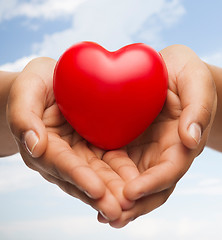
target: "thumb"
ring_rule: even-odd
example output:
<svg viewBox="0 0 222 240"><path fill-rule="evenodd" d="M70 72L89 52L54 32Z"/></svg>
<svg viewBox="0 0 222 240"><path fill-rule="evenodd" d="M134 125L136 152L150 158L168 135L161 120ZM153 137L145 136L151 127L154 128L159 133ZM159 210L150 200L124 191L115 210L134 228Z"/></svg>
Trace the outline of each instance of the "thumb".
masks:
<svg viewBox="0 0 222 240"><path fill-rule="evenodd" d="M196 149L202 138L206 142L210 127L212 124L216 110L216 91L212 77L208 69L203 62L199 61L195 67L193 64L188 65L184 68L184 72L180 74L180 79L178 79L178 86L179 96L181 100L182 109L182 113L180 117L179 126L179 134L182 141L185 146L191 149Z"/></svg>
<svg viewBox="0 0 222 240"><path fill-rule="evenodd" d="M41 156L45 152L47 145L47 134L44 123L42 122L42 118L45 107L46 97L46 86L42 79L38 76L32 73L25 74L21 72L21 75L14 83L11 89L8 101L7 112L7 116L9 125L12 132L21 150L25 148L31 156L36 158Z"/></svg>

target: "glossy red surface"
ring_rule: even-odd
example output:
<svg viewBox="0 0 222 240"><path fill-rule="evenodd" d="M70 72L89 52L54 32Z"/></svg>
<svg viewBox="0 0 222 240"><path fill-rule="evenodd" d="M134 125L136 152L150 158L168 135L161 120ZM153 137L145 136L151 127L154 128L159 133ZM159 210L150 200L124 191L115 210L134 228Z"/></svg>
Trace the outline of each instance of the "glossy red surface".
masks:
<svg viewBox="0 0 222 240"><path fill-rule="evenodd" d="M67 120L78 133L88 141L93 144L104 149L109 150L119 148L129 143L141 134L153 121L162 109L167 94L168 80L167 71L161 56L154 50L145 44L139 43L126 46L114 52L110 52L95 43L89 42L81 42L68 49L60 58L55 69L54 76L54 90L55 98L59 108Z"/></svg>

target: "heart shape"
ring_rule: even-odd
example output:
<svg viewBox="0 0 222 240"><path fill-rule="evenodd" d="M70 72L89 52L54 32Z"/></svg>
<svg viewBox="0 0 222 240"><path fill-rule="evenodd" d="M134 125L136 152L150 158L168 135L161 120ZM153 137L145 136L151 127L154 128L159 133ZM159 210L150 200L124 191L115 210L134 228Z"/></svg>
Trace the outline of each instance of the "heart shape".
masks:
<svg viewBox="0 0 222 240"><path fill-rule="evenodd" d="M168 77L166 67L160 54L150 47L141 43L132 44L124 47L114 52L109 52L98 44L90 42L81 42L71 47L62 55L57 63L54 73L54 90L55 98L59 108L64 116L71 125L81 136L94 145L106 150L117 149L129 143L141 134L150 125L160 112L164 104L166 97L168 85Z"/></svg>

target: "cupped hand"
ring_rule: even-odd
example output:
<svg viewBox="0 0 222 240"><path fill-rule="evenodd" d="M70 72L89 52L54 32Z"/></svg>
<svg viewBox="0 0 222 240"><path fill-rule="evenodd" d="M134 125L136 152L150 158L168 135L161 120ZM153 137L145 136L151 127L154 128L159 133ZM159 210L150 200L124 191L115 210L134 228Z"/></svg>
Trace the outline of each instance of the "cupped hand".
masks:
<svg viewBox="0 0 222 240"><path fill-rule="evenodd" d="M121 217L117 220L109 223L115 227L122 227L139 216L149 212L163 204L168 198L173 191L180 178L187 172L195 157L199 155L204 147L215 115L217 98L213 79L207 67L192 50L187 47L179 45L175 45L166 48L160 52L166 64L169 78L169 87L165 104L160 114L145 132L137 139L125 148L125 160L115 158L118 154L119 150L105 153L102 158L118 174L124 179L128 172L132 170L132 164L129 164L131 159L134 163L134 168L138 168L139 176L130 181L127 181L124 190L124 194L129 200L136 201L135 205L129 210L123 211ZM98 218L100 222L108 223L99 213Z"/></svg>
<svg viewBox="0 0 222 240"><path fill-rule="evenodd" d="M115 172L101 159L105 152L90 145L75 132L62 115L55 102L53 91L53 73L56 61L49 58L37 58L30 62L16 80L12 86L8 102L8 121L12 132L18 144L21 154L26 165L40 173L48 181L56 184L67 193L82 200L96 209L106 218L112 221L120 217L122 209L130 209L133 205L133 201L127 200L123 195L124 180Z"/></svg>
<svg viewBox="0 0 222 240"><path fill-rule="evenodd" d="M161 113L152 125L137 139L123 149L106 152L87 143L72 129L62 116L55 103L52 87L52 78L55 61L46 58L35 60L28 65L13 85L9 99L8 112L8 118L12 131L16 138L23 158L27 165L37 171L48 180L60 186L63 190L89 204L100 211L98 218L100 222L108 223L112 226L117 227L125 226L132 219L149 212L163 204L171 194L177 182L189 168L193 160L202 150L206 143L208 134L214 117L216 106L216 95L213 80L206 66L191 49L183 46L175 45L162 50L161 54L167 66L169 77L169 86L166 103ZM24 151L24 139L26 147L30 150Z"/></svg>

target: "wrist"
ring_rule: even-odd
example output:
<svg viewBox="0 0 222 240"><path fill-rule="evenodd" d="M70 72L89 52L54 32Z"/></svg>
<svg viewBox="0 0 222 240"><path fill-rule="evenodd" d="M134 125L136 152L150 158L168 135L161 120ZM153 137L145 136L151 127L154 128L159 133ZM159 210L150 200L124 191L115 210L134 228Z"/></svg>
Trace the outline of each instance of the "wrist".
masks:
<svg viewBox="0 0 222 240"><path fill-rule="evenodd" d="M222 68L212 65L205 63L211 73L212 76L215 84L217 97L217 107L215 116L214 120L210 133L207 145L210 147L214 148L215 150L222 151L222 147L221 143L222 137L222 128L221 124L222 120Z"/></svg>
<svg viewBox="0 0 222 240"><path fill-rule="evenodd" d="M17 152L17 146L15 143L14 139L8 126L7 121L6 113L8 97L10 92L10 90L16 78L18 77L19 73L15 72L16 73L6 72L0 71L0 134L0 156L4 156L13 154Z"/></svg>
<svg viewBox="0 0 222 240"><path fill-rule="evenodd" d="M11 87L16 78L18 77L19 73L17 72L6 72L0 71L0 109L1 113L4 113L5 109L6 109L7 101Z"/></svg>

